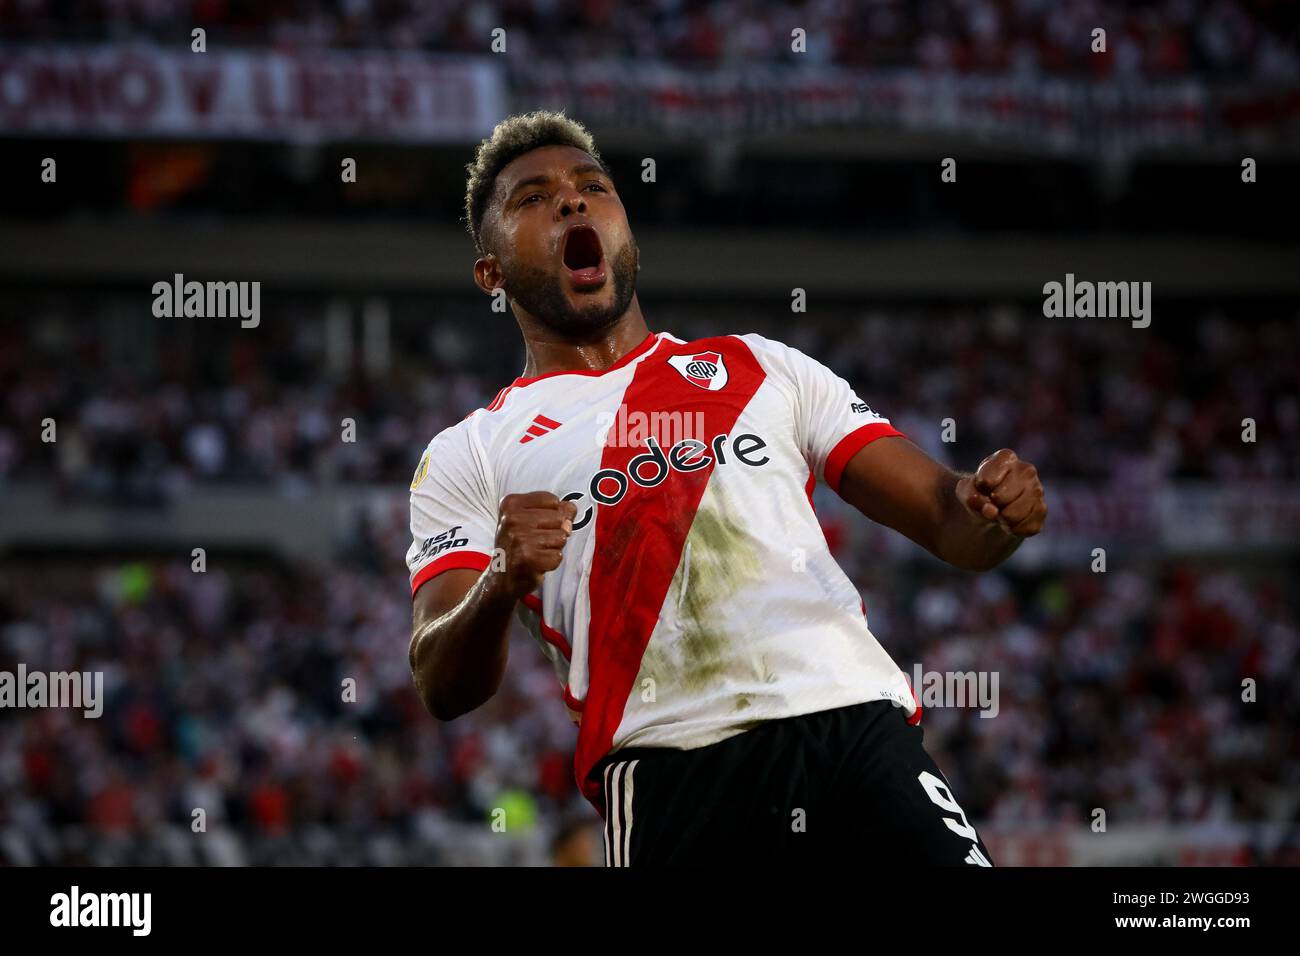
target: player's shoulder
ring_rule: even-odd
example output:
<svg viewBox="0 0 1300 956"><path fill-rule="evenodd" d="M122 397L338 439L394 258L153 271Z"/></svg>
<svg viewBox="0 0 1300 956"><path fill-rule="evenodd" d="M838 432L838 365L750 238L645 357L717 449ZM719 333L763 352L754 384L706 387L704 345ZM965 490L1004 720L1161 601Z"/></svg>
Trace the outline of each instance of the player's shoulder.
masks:
<svg viewBox="0 0 1300 956"><path fill-rule="evenodd" d="M671 352L678 355L719 351L726 355L730 346L743 348L770 378L792 389L798 389L813 381L819 381L831 372L825 365L804 352L781 341L756 332L726 334L691 340L686 340L664 333L660 335L670 343Z"/></svg>
<svg viewBox="0 0 1300 956"><path fill-rule="evenodd" d="M670 349L675 352L709 349L721 346L725 347L727 343L741 342L745 348L761 360L784 361L796 350L780 341L755 332L730 333L694 339L684 339L668 333L660 333L660 337L669 344Z"/></svg>
<svg viewBox="0 0 1300 956"><path fill-rule="evenodd" d="M425 447L425 451L452 450L468 446L474 426L473 419L483 409L475 409L460 420L436 433L428 442Z"/></svg>
<svg viewBox="0 0 1300 956"><path fill-rule="evenodd" d="M781 376L796 379L821 366L819 362L804 352L779 340L754 332L736 334L729 337L741 340L768 372Z"/></svg>
<svg viewBox="0 0 1300 956"><path fill-rule="evenodd" d="M485 407L470 412L460 420L436 433L428 442L424 448L410 486L412 493L420 488L430 473L461 474L481 466L481 456L478 451L482 446L481 427L484 421Z"/></svg>
<svg viewBox="0 0 1300 956"><path fill-rule="evenodd" d="M429 447L462 448L483 442L491 433L495 427L508 420L517 409L508 400L517 386L517 382L500 389L489 402L478 408L471 410L458 421L437 433L429 443Z"/></svg>
<svg viewBox="0 0 1300 956"><path fill-rule="evenodd" d="M503 387L484 405L470 411L459 420L436 433L425 446L419 468L426 473L428 469L442 465L447 468L462 468L468 466L485 467L485 449L490 447L500 431L515 429L519 417L528 413L528 404L509 401L521 381Z"/></svg>
<svg viewBox="0 0 1300 956"><path fill-rule="evenodd" d="M808 358L784 343L756 332L722 334L692 339L684 339L668 333L660 333L660 338L669 345L665 352L669 364L680 362L683 356L708 359L709 354L717 353L724 359L739 351L755 362L767 376L783 380L798 378L799 364L809 362Z"/></svg>
<svg viewBox="0 0 1300 956"><path fill-rule="evenodd" d="M790 351L790 347L780 341L756 332L748 332L746 333L735 333L728 337L742 340L752 351L761 356L781 357Z"/></svg>

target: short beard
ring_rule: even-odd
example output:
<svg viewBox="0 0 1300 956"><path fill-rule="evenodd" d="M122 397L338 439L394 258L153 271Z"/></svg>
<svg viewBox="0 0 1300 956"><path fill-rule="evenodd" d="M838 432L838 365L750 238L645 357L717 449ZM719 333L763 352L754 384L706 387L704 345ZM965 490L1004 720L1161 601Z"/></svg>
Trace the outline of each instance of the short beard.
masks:
<svg viewBox="0 0 1300 956"><path fill-rule="evenodd" d="M600 332L610 327L627 312L634 294L639 255L635 241L630 237L612 260L608 281L614 284L614 299L608 306L593 305L587 308L574 308L565 296L561 275L529 267L519 266L511 270L510 279L503 279L503 286L510 297L548 329L567 337L581 337Z"/></svg>

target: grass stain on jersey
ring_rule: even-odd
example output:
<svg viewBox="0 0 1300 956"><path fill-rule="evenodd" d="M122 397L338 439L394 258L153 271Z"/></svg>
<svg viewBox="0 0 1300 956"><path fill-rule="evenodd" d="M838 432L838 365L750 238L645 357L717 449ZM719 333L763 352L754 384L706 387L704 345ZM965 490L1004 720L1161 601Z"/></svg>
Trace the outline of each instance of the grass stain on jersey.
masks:
<svg viewBox="0 0 1300 956"><path fill-rule="evenodd" d="M665 605L676 608L679 630L675 642L666 646L654 641L646 648L639 679L653 678L658 685L696 692L718 682L725 672L736 665L734 641L739 636L735 621L728 621L725 614L717 609L727 597L760 578L760 567L749 531L729 515L725 500L718 496L715 505L698 510L683 549L683 559L672 581ZM736 710L749 706L749 700L737 701Z"/></svg>

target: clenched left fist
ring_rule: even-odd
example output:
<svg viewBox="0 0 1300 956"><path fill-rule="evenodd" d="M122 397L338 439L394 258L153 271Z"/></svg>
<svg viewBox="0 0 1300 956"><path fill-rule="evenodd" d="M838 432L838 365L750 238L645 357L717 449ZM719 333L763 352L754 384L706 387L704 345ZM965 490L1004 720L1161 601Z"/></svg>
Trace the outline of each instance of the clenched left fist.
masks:
<svg viewBox="0 0 1300 956"><path fill-rule="evenodd" d="M1008 532L1020 537L1034 536L1042 529L1047 513L1043 489L1038 479L1035 466L1018 458L1014 451L1004 448L985 458L973 476L962 477L957 483L956 494L965 507L973 513L999 525Z"/></svg>

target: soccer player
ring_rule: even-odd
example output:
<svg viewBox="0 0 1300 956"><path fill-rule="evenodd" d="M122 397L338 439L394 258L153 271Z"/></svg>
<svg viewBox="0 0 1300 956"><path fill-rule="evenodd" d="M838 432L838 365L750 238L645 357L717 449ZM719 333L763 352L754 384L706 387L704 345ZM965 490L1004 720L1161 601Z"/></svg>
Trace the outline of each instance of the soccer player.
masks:
<svg viewBox="0 0 1300 956"><path fill-rule="evenodd" d="M466 221L477 250L474 282L489 295L504 289L527 346L524 374L427 446L411 485L412 544L407 555L414 606L409 662L421 698L435 718L451 720L490 699L503 679L509 621L517 613L558 673L565 705L579 728L574 767L578 785L605 820L605 860L610 865L796 862L870 858L925 864L992 865L987 850L922 743L921 712L905 676L871 633L859 593L832 558L812 506L814 482L822 481L869 518L900 532L955 567L978 571L994 567L1043 526L1046 510L1036 469L1006 448L989 455L972 475L957 473L932 460L822 363L757 333L688 340L648 329L635 289L640 256L612 177L586 129L561 113L540 111L505 119L481 145L468 169Z"/></svg>

